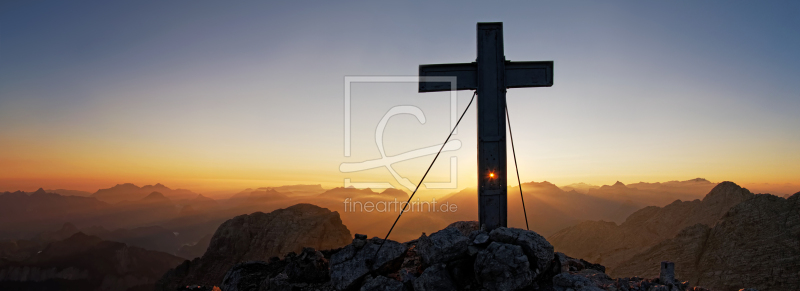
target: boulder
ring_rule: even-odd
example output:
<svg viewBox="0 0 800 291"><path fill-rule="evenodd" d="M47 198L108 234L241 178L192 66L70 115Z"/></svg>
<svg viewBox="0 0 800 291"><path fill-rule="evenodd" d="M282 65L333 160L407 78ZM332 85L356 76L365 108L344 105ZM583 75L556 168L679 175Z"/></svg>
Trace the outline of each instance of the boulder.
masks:
<svg viewBox="0 0 800 291"><path fill-rule="evenodd" d="M471 245L482 246L487 246L490 241L489 233L483 230L475 230L468 235L469 240Z"/></svg>
<svg viewBox="0 0 800 291"><path fill-rule="evenodd" d="M600 271L593 269L589 269L587 268L575 273L584 277L591 281L593 286L600 287L609 285L615 282L608 275Z"/></svg>
<svg viewBox="0 0 800 291"><path fill-rule="evenodd" d="M434 264L426 269L413 283L414 291L427 291L450 290L455 290L457 289L446 269L445 264Z"/></svg>
<svg viewBox="0 0 800 291"><path fill-rule="evenodd" d="M403 291L404 287L402 283L396 280L383 276L375 276L377 277L367 279L364 284L359 291Z"/></svg>
<svg viewBox="0 0 800 291"><path fill-rule="evenodd" d="M288 277L285 273L281 273L276 276L271 278L265 278L268 282L267 288L260 288L255 290L260 291L264 289L272 291L292 291L292 285L289 281ZM242 291L244 290L232 289L225 289L225 291ZM259 286L252 286L255 287L261 287Z"/></svg>
<svg viewBox="0 0 800 291"><path fill-rule="evenodd" d="M267 263L258 261L249 262L237 264L226 273L221 285L221 289L226 291L235 290L259 290L259 288L264 288L266 289L269 284L268 278L269 278L270 268Z"/></svg>
<svg viewBox="0 0 800 291"><path fill-rule="evenodd" d="M403 261L400 266L400 268L395 272L388 273L387 276L396 279L409 286L421 274L423 270L421 260L419 256L416 251L416 247L414 243L407 242L405 245L408 248L403 256Z"/></svg>
<svg viewBox="0 0 800 291"><path fill-rule="evenodd" d="M478 253L474 265L475 276L484 289L491 290L518 290L530 286L533 281L533 276L528 259L524 253L521 246L497 242L492 242L486 249Z"/></svg>
<svg viewBox="0 0 800 291"><path fill-rule="evenodd" d="M585 269L590 269L595 270L601 273L605 273L605 268L603 265L591 263L583 259L578 259L572 258L560 252L556 252L554 262L557 262L557 266L560 270L560 272L577 271L581 271Z"/></svg>
<svg viewBox="0 0 800 291"><path fill-rule="evenodd" d="M387 240L376 257L378 249L381 244L382 240L378 238L374 238L357 244L355 241L331 256L330 265L330 270L331 284L338 290L343 290L352 288L362 280L369 272L381 269L393 264L402 264L402 257L406 251L405 246L395 241ZM363 245L360 249L356 245Z"/></svg>
<svg viewBox="0 0 800 291"><path fill-rule="evenodd" d="M545 238L535 232L514 228L499 227L491 231L489 234L490 239L495 242L511 244L520 246L527 257L533 271L533 279L536 280L541 273L543 273L554 258L554 248Z"/></svg>
<svg viewBox="0 0 800 291"><path fill-rule="evenodd" d="M446 227L453 227L457 229L465 236L469 236L471 232L481 229L479 224L478 221L458 221L453 223L452 223Z"/></svg>
<svg viewBox="0 0 800 291"><path fill-rule="evenodd" d="M603 290L595 286L590 279L580 275L565 272L557 275L553 277L553 289L556 291L565 291L569 290L584 291L601 291Z"/></svg>
<svg viewBox="0 0 800 291"><path fill-rule="evenodd" d="M605 273L606 269L605 266L598 264L594 264L587 261L583 259L579 259L580 263L582 264L585 269L590 269L598 271L602 273Z"/></svg>
<svg viewBox="0 0 800 291"><path fill-rule="evenodd" d="M312 248L304 248L301 254L290 259L289 262L285 268L285 272L290 282L305 282L316 283L328 281L330 279L329 272L329 264L321 252L316 251Z"/></svg>
<svg viewBox="0 0 800 291"><path fill-rule="evenodd" d="M423 234L418 240L416 249L424 264L429 265L440 263L444 263L467 255L469 243L469 239L460 231L455 227L447 227L428 236Z"/></svg>
<svg viewBox="0 0 800 291"><path fill-rule="evenodd" d="M469 258L469 257L452 261L446 264L446 266L448 273L458 289L460 290L469 289L473 286L479 286L475 278L474 263L475 262L474 258Z"/></svg>

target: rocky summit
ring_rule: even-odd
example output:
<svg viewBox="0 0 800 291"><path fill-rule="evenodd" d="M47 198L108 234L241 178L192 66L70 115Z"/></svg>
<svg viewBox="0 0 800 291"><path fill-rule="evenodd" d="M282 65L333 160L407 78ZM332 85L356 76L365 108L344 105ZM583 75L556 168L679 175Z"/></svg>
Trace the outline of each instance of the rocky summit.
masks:
<svg viewBox="0 0 800 291"><path fill-rule="evenodd" d="M424 234L418 239L403 243L377 238L368 239L365 235L356 234L351 243L342 248L320 251L307 247L299 253L288 253L283 259L273 258L268 261L253 261L237 264L228 270L221 285L214 286L189 284L185 290L211 290L216 287L223 291L266 290L351 290L374 291L485 290L527 290L586 291L607 290L644 291L707 290L699 287L693 287L676 279L674 262L662 262L659 276L651 279L633 278L623 278L613 279L605 274L605 267L555 252L552 245L540 235L532 231L501 227L488 232L479 228L477 222L458 222L429 235Z"/></svg>
<svg viewBox="0 0 800 291"><path fill-rule="evenodd" d="M256 212L249 215L240 215L221 224L213 236L208 247L203 256L190 261L186 261L166 273L157 284L156 289L174 291L178 286L197 285L220 285L231 268L249 261L268 261L287 254L301 252L305 246L321 250L334 249L347 245L352 239L350 232L343 224L338 213L310 204L299 204L269 213ZM259 268L250 266L247 270Z"/></svg>

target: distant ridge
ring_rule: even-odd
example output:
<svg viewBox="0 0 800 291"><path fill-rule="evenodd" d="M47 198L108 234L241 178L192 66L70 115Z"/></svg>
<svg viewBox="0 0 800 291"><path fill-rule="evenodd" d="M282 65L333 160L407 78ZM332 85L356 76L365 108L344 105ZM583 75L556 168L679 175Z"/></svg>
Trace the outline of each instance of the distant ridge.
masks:
<svg viewBox="0 0 800 291"><path fill-rule="evenodd" d="M90 196L106 202L111 203L118 203L124 201L132 201L139 200L155 192L161 193L166 197L172 200L194 199L198 194L186 189L171 189L159 183L152 185L148 185L141 187L139 187L131 183L125 183L123 184L118 184L110 188L99 190Z"/></svg>
<svg viewBox="0 0 800 291"><path fill-rule="evenodd" d="M677 276L682 279L689 280L690 284L703 286L716 290L738 290L742 288L751 287L761 290L795 290L800 284L800 255L797 248L800 243L800 215L800 191L787 199L769 194L758 194L734 206L715 225L698 224L684 228L677 235L633 256L613 272L613 276L635 275L644 277L658 275L657 265L647 265L666 260L675 262L681 268L676 268ZM731 191L734 185L726 185L727 189L717 192L716 203L722 203L744 193L740 191Z"/></svg>
<svg viewBox="0 0 800 291"><path fill-rule="evenodd" d="M21 262L0 261L0 287L4 290L60 290L64 286L70 286L70 290L128 290L134 288L138 290L152 290L153 285L160 275L171 267L181 263L183 259L166 253L151 251L116 242L105 241L95 236L91 236L78 232L65 239L51 243L39 253Z"/></svg>
<svg viewBox="0 0 800 291"><path fill-rule="evenodd" d="M634 201L641 205L648 205L663 206L668 204L676 199L685 200L689 200L700 199L712 189L716 185L703 178L697 178L684 181L676 181L649 183L642 182L627 184L618 181L612 185L605 185L594 188L587 188L585 193L589 195L619 201Z"/></svg>
<svg viewBox="0 0 800 291"><path fill-rule="evenodd" d="M605 265L611 272L624 261L652 246L664 240L672 238L684 228L698 224L712 226L734 206L753 197L751 192L731 182L722 182L714 187L702 200L685 201L677 200L664 207L648 206L633 213L620 225L611 222L595 221L586 221L575 226L564 229L548 237L549 241L555 246L556 250L571 256L578 257Z"/></svg>

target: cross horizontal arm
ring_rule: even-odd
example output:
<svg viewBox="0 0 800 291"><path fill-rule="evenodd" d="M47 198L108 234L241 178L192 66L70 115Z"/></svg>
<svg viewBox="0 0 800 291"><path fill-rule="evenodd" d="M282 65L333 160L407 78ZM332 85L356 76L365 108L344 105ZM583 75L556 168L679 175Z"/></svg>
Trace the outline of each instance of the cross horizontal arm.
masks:
<svg viewBox="0 0 800 291"><path fill-rule="evenodd" d="M540 87L549 87L553 85L553 61L515 62L506 61L505 65L506 83L506 88Z"/></svg>
<svg viewBox="0 0 800 291"><path fill-rule="evenodd" d="M431 92L457 90L477 90L477 63L456 63L454 64L443 64L419 65L419 92ZM517 62L505 61L505 88L542 87L549 87L553 85L553 61ZM456 77L456 83L453 87L450 82L444 81L438 77Z"/></svg>
<svg viewBox="0 0 800 291"><path fill-rule="evenodd" d="M456 77L456 81L455 90L473 90L477 89L477 79L476 75L477 63L455 63L453 64L443 64L419 65L419 74L420 78L419 85L419 92L426 92L449 91L452 89L450 82L439 82L440 80L430 81L434 79L429 77Z"/></svg>

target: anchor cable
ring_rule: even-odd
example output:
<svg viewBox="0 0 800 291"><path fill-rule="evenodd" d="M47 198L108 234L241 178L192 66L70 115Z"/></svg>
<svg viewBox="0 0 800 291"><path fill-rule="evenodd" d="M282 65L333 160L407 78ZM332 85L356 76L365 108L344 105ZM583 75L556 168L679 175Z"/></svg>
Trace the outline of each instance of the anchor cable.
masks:
<svg viewBox="0 0 800 291"><path fill-rule="evenodd" d="M420 186L429 172L436 160L447 143L453 134L458 125L470 107L474 100L477 93L477 90L473 95L469 103L451 131L445 141L442 145L424 174L414 190L390 229L381 243L378 249L373 257L373 264L378 254L390 234L404 212L406 208L410 203L413 197L418 190Z"/></svg>
<svg viewBox="0 0 800 291"><path fill-rule="evenodd" d="M507 106L506 104L505 109L506 113L510 139L511 141L512 152L514 160L515 167L518 180L519 187L522 204L526 225L527 230L529 230L528 220L522 190L521 180L520 179L518 167L515 151L513 139L513 134L511 128L510 119Z"/></svg>

